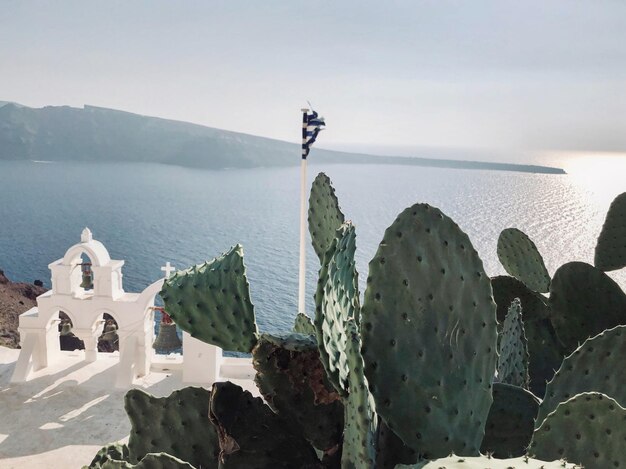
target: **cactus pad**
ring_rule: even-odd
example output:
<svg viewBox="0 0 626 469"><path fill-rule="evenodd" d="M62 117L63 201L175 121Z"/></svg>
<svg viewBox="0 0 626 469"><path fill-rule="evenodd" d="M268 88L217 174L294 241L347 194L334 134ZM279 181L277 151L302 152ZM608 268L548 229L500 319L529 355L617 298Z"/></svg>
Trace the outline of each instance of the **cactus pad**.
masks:
<svg viewBox="0 0 626 469"><path fill-rule="evenodd" d="M507 228L500 233L497 245L497 254L500 261L503 266L508 273L521 281L533 291L545 293L549 292L550 278L542 257L534 243L527 235L518 229L514 228Z"/></svg>
<svg viewBox="0 0 626 469"><path fill-rule="evenodd" d="M323 173L319 173L313 182L310 193L308 215L308 225L311 236L314 249L322 264L326 252L335 236L335 232L341 225L344 221L344 216L339 207L338 200L336 196L329 177Z"/></svg>
<svg viewBox="0 0 626 469"><path fill-rule="evenodd" d="M529 360L529 375L530 381L529 388L536 396L544 396L547 381L551 379L560 365L565 354L564 350L557 337L551 322L547 319L542 319L532 320L524 321L524 326L526 337L528 342Z"/></svg>
<svg viewBox="0 0 626 469"><path fill-rule="evenodd" d="M528 343L529 361L529 388L536 396L544 396L546 382L552 378L556 369L560 366L564 356L564 352L549 319L550 311L546 299L542 295L532 291L521 282L510 276L499 276L491 279L494 298L497 305L497 317L500 322L499 326L500 332L509 306L515 298L519 298L521 302L525 332Z"/></svg>
<svg viewBox="0 0 626 469"><path fill-rule="evenodd" d="M538 428L547 415L555 410L560 402L564 401L577 394L585 392L600 392L612 397L621 405L626 407L626 387L624 381L624 373L619 372L626 362L626 326L618 326L587 340L569 356L565 358L562 365L552 380L548 383L545 396L540 406L536 426Z"/></svg>
<svg viewBox="0 0 626 469"><path fill-rule="evenodd" d="M596 245L595 252L594 265L599 269L605 271L611 271L626 267L626 192L617 196L611 204Z"/></svg>
<svg viewBox="0 0 626 469"><path fill-rule="evenodd" d="M524 324L522 318L522 310L519 299L517 297L511 304L507 315L504 322L499 344L499 350L498 365L497 369L499 382L513 385L528 389L529 378L528 373L528 364L529 358L527 341L524 330Z"/></svg>
<svg viewBox="0 0 626 469"><path fill-rule="evenodd" d="M360 304L358 286L358 275L356 269L354 257L356 248L356 235L354 227L351 223L345 223L337 230L336 235L326 253L320 273L317 289L315 296L316 308L314 321L321 358L330 380L341 395L346 396L348 375L350 370L347 359L348 337L346 331L346 322L352 318L358 327L360 311Z"/></svg>
<svg viewBox="0 0 626 469"><path fill-rule="evenodd" d="M536 319L549 319L549 309L546 298L540 294L531 290L523 283L513 277L507 276L496 276L491 279L494 299L497 305L497 319L500 323L504 322L509 306L515 298L519 298L524 314L524 322Z"/></svg>
<svg viewBox="0 0 626 469"><path fill-rule="evenodd" d="M551 320L558 336L567 353L571 353L585 340L617 325L626 324L626 296L615 282L602 271L588 264L581 262L570 262L562 266L556 271L552 283L549 303L551 308Z"/></svg>
<svg viewBox="0 0 626 469"><path fill-rule="evenodd" d="M258 342L253 351L253 366L257 372L255 382L266 401L277 414L293 423L299 431L313 446L322 451L331 451L339 446L344 425L344 410L339 396L326 378L326 374L320 361L317 343L312 336L295 334L276 336L261 334Z"/></svg>
<svg viewBox="0 0 626 469"><path fill-rule="evenodd" d="M348 378L349 395L345 401L345 425L342 458L342 469L364 469L374 467L376 455L375 441L377 417L374 410L374 401L368 389L367 381L365 377L363 360L360 352L361 342L356 321L352 317L345 322L347 338L346 356L350 372Z"/></svg>
<svg viewBox="0 0 626 469"><path fill-rule="evenodd" d="M165 280L161 295L168 313L179 327L198 339L230 351L249 353L256 342L257 332L254 309L250 299L249 285L243 260L243 247L237 244L222 256L205 263L183 271L178 271Z"/></svg>
<svg viewBox="0 0 626 469"><path fill-rule="evenodd" d="M123 462L129 460L129 452L127 444L115 443L106 446L100 449L88 467L90 469L102 469L103 465L108 461Z"/></svg>
<svg viewBox="0 0 626 469"><path fill-rule="evenodd" d="M260 398L256 398L240 387L230 382L214 383L211 393L210 418L218 430L220 445L220 468L226 469L231 468L243 469L262 468L273 468L318 467L319 462L313 448L289 422L273 412Z"/></svg>
<svg viewBox="0 0 626 469"><path fill-rule="evenodd" d="M365 371L376 406L376 411L390 428L409 446L426 458L446 456L454 451L464 454L478 454L488 413L492 402L492 383L496 366L496 320L490 280L485 273L481 261L466 234L449 218L439 210L426 204L417 204L404 210L387 230L375 256L370 263L361 321Z"/></svg>
<svg viewBox="0 0 626 469"><path fill-rule="evenodd" d="M196 469L188 463L166 453L148 453L141 461L134 465L126 461L116 460L111 458L107 459L99 466L94 466L99 469Z"/></svg>
<svg viewBox="0 0 626 469"><path fill-rule="evenodd" d="M310 318L306 315L302 313L298 313L295 319L293 330L293 332L301 334L310 335L316 335L315 327L312 322Z"/></svg>
<svg viewBox="0 0 626 469"><path fill-rule="evenodd" d="M193 386L172 392L169 397L157 398L137 389L129 390L125 396L125 408L132 425L128 444L129 452L129 462L137 464L148 453L164 452L188 462L195 467L210 468L218 468L217 458L219 449L217 433L208 418L210 392Z"/></svg>
<svg viewBox="0 0 626 469"><path fill-rule="evenodd" d="M384 422L379 417L379 422L377 430L377 442L376 469L395 469L396 465L401 464L413 464L417 462L418 456L417 452L405 445L402 441L394 432L390 430Z"/></svg>
<svg viewBox="0 0 626 469"><path fill-rule="evenodd" d="M529 453L541 458L562 458L582 464L586 469L603 469L623 467L626 463L626 409L622 408L615 400L601 393L581 393L558 405L557 409L548 415L539 428L534 432L533 439L529 447Z"/></svg>
<svg viewBox="0 0 626 469"><path fill-rule="evenodd" d="M532 393L519 387L501 383L493 383L493 402L488 417L480 453L491 454L498 458L518 457L524 455L533 435L535 419L538 411L539 401Z"/></svg>
<svg viewBox="0 0 626 469"><path fill-rule="evenodd" d="M496 459L489 456L467 457L452 456L431 461L426 461L413 465L398 465L395 469L583 469L582 466L571 464L561 460L548 462L530 458L524 456L512 459Z"/></svg>

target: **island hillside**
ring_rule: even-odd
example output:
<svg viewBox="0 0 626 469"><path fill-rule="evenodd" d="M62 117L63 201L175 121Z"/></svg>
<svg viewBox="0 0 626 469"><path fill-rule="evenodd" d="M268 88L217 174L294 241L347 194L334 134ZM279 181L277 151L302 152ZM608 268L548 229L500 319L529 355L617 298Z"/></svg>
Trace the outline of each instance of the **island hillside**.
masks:
<svg viewBox="0 0 626 469"><path fill-rule="evenodd" d="M0 100L0 160L90 161L99 162L144 162L168 164L199 168L214 169L293 166L298 164L300 151L297 144L183 122L139 115L127 112L86 105L82 108L63 106L48 106L41 108L32 108ZM333 151L316 148L314 163L399 164L451 168L497 170L540 173L565 174L562 169L542 166L446 159L366 155Z"/></svg>

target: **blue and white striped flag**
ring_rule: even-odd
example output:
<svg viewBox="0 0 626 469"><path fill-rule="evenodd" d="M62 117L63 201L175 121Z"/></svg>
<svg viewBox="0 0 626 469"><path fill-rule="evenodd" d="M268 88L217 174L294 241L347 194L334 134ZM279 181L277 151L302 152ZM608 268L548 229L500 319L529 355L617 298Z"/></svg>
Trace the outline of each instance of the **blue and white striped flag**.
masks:
<svg viewBox="0 0 626 469"><path fill-rule="evenodd" d="M310 111L303 112L302 139L302 159L306 159L309 153L310 148L315 141L319 132L322 130L325 125L324 118L318 116L317 112L312 110Z"/></svg>

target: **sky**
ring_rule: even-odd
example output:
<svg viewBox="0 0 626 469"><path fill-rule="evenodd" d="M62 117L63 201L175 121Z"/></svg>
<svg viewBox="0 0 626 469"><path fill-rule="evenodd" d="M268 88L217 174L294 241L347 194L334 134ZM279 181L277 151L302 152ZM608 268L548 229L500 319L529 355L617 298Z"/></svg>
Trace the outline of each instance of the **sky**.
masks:
<svg viewBox="0 0 626 469"><path fill-rule="evenodd" d="M398 154L416 147L490 148L524 150L626 151L626 1L531 0L401 1L188 1L156 0L58 1L0 0L0 99L30 106L90 104L296 142L300 139L300 109L309 100L326 119L327 128L317 141L321 147L351 150L368 150Z"/></svg>

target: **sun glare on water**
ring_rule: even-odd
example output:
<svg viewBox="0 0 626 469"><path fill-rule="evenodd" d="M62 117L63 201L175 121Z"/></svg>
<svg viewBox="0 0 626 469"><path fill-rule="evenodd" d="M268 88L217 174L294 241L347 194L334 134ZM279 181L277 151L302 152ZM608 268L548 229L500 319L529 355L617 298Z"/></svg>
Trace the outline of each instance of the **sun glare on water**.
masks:
<svg viewBox="0 0 626 469"><path fill-rule="evenodd" d="M626 191L626 153L590 152L559 152L550 155L559 167L565 170L575 184L588 193L594 204L606 210L614 198L621 193Z"/></svg>

